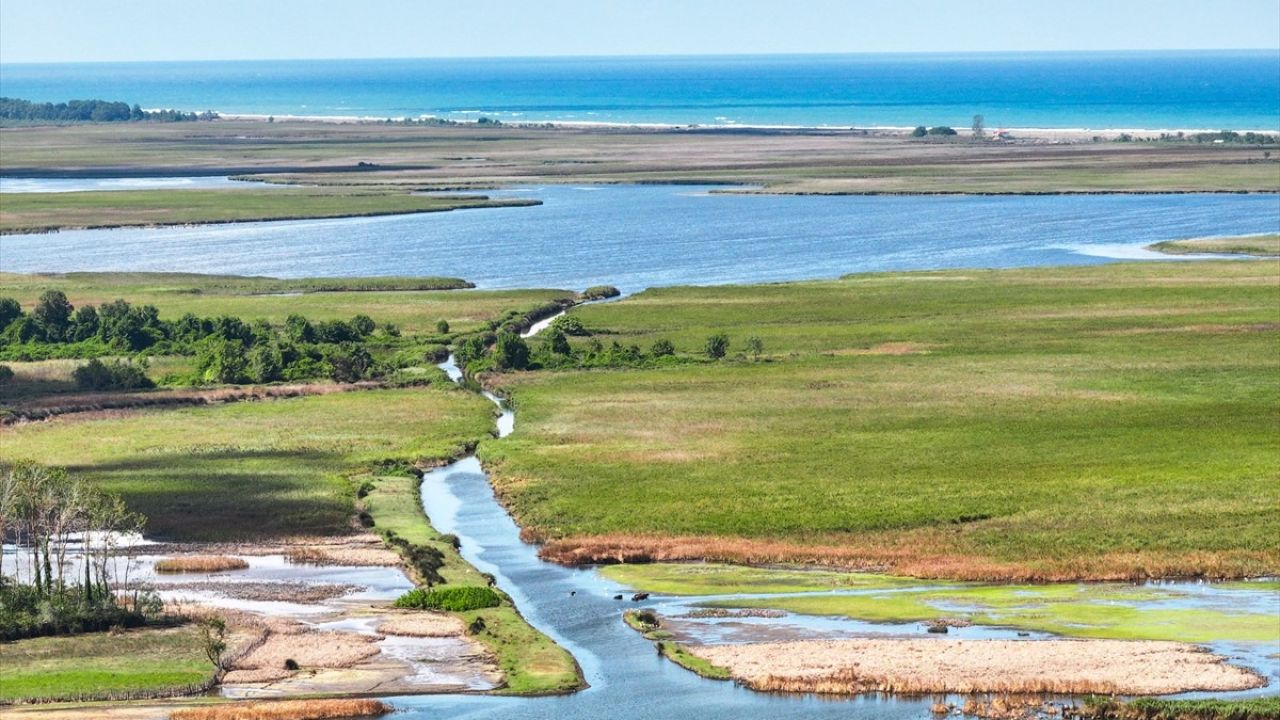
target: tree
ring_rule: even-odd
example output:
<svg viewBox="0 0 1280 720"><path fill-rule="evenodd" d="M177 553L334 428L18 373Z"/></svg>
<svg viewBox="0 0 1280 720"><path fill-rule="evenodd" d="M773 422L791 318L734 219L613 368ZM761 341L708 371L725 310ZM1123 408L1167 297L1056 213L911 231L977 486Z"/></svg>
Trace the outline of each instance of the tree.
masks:
<svg viewBox="0 0 1280 720"><path fill-rule="evenodd" d="M674 347L670 340L664 339L658 339L653 344L650 351L652 356L656 357L669 356L674 354Z"/></svg>
<svg viewBox="0 0 1280 720"><path fill-rule="evenodd" d="M515 333L507 332L502 332L498 335L494 351L494 357L495 367L500 370L521 370L528 367L529 357L529 349L524 339Z"/></svg>
<svg viewBox="0 0 1280 720"><path fill-rule="evenodd" d="M215 668L220 671L223 669L223 655L227 647L225 639L227 630L225 622L221 618L213 617L208 617L200 620L199 624L202 640L202 646L207 658Z"/></svg>
<svg viewBox="0 0 1280 720"><path fill-rule="evenodd" d="M314 343L316 339L316 334L314 329L310 322L303 316L295 314L291 314L286 318L285 325L286 332L290 340L297 343Z"/></svg>
<svg viewBox="0 0 1280 720"><path fill-rule="evenodd" d="M263 342L255 345L249 359L248 374L253 381L261 383L273 382L282 379L284 367L283 355L279 347L273 343Z"/></svg>
<svg viewBox="0 0 1280 720"><path fill-rule="evenodd" d="M350 325L357 334L361 337L366 337L372 334L376 328L376 324L368 315L362 314L358 314L352 318Z"/></svg>
<svg viewBox="0 0 1280 720"><path fill-rule="evenodd" d="M554 320L550 325L557 328L567 335L572 336L585 336L590 334L578 317L563 315Z"/></svg>
<svg viewBox="0 0 1280 720"><path fill-rule="evenodd" d="M948 126L936 126L928 129L928 134L932 136L952 136L957 135L957 131Z"/></svg>
<svg viewBox="0 0 1280 720"><path fill-rule="evenodd" d="M89 304L76 309L71 318L69 331L67 339L72 342L79 342L94 337L98 334L99 322L97 311Z"/></svg>
<svg viewBox="0 0 1280 720"><path fill-rule="evenodd" d="M16 299L6 297L0 299L0 331L6 328L13 322L22 316L21 306Z"/></svg>
<svg viewBox="0 0 1280 720"><path fill-rule="evenodd" d="M373 361L367 350L361 346L345 344L338 349L330 352L327 357L330 367L330 376L335 382L353 383L365 378L372 367Z"/></svg>
<svg viewBox="0 0 1280 720"><path fill-rule="evenodd" d="M46 290L41 295L32 315L40 325L44 328L46 337L54 341L60 341L65 337L72 313L74 309L63 292L59 290Z"/></svg>
<svg viewBox="0 0 1280 720"><path fill-rule="evenodd" d="M435 326L437 333L443 335L448 334L450 330L450 326L447 320L441 319L437 321Z"/></svg>
<svg viewBox="0 0 1280 720"><path fill-rule="evenodd" d="M975 140L982 140L985 136L985 120L984 116L980 114L975 114L972 119L972 124L971 128L972 132L971 137Z"/></svg>
<svg viewBox="0 0 1280 720"><path fill-rule="evenodd" d="M571 347L565 334L558 328L553 327L547 333L545 337L545 344L549 351L553 353L566 356L571 354Z"/></svg>
<svg viewBox="0 0 1280 720"><path fill-rule="evenodd" d="M216 336L211 336L202 343L196 357L197 368L203 381L211 383L235 384L244 382L247 378L248 363L245 356L244 344L238 340L229 340Z"/></svg>
<svg viewBox="0 0 1280 720"><path fill-rule="evenodd" d="M764 349L763 341L758 336L750 336L745 343L746 351L752 356L753 360L758 360Z"/></svg>
<svg viewBox="0 0 1280 720"><path fill-rule="evenodd" d="M726 355L729 344L729 339L727 335L720 333L708 337L705 344L705 351L708 357L714 360L722 358Z"/></svg>
<svg viewBox="0 0 1280 720"><path fill-rule="evenodd" d="M928 133L928 129L924 126L917 126L910 135L917 138L925 137Z"/></svg>

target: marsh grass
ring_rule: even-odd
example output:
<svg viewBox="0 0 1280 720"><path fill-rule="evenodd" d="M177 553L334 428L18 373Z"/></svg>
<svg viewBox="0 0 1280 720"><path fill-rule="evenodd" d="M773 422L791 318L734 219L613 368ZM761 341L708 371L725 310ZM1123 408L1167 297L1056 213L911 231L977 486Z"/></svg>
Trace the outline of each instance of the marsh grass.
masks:
<svg viewBox="0 0 1280 720"><path fill-rule="evenodd" d="M973 580L1133 579L1170 576L1247 577L1280 572L1280 541L1266 509L1280 503L1275 461L1280 337L1280 267L1272 262L1219 261L993 271L961 271L858 275L835 281L736 287L654 289L611 304L578 308L574 314L602 340L644 344L669 337L678 354L696 355L709 333L725 332L733 343L758 335L772 356L769 362L720 361L652 369L510 373L497 380L521 410L517 433L479 447L498 492L532 539L546 541L543 557L563 562L711 559L737 562L811 564ZM910 343L930 350L910 354L864 353L887 343Z"/></svg>
<svg viewBox="0 0 1280 720"><path fill-rule="evenodd" d="M155 571L159 573L209 573L245 569L249 567L248 562L242 558L227 556L203 555L191 555L189 556L180 556L158 560L154 565Z"/></svg>
<svg viewBox="0 0 1280 720"><path fill-rule="evenodd" d="M333 218L445 211L468 208L518 207L539 204L533 200L492 200L483 196L461 197L427 196L391 191L316 188L295 190L263 189L247 185L245 189L215 190L143 190L52 193L15 193L7 195L0 216L0 233L45 232L70 228L100 228L233 222L249 222L314 218Z"/></svg>
<svg viewBox="0 0 1280 720"><path fill-rule="evenodd" d="M312 699L308 700L281 700L241 702L197 708L176 709L170 716L171 720L344 720L348 718L375 717L393 712L394 708L380 701L371 699Z"/></svg>
<svg viewBox="0 0 1280 720"><path fill-rule="evenodd" d="M1264 234L1236 237L1214 237L1167 241L1156 243L1150 246L1150 249L1171 254L1184 254L1207 253L1262 256L1260 257L1273 257L1280 256L1280 234Z"/></svg>

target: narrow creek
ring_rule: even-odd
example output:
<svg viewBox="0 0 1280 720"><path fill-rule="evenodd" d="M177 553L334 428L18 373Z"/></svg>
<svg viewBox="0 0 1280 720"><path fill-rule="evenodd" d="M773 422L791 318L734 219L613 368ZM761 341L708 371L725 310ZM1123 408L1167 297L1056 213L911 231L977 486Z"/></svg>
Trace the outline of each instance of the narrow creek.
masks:
<svg viewBox="0 0 1280 720"><path fill-rule="evenodd" d="M624 609L638 607L629 598L633 591L603 577L593 568L572 568L541 561L535 546L522 542L518 525L498 501L479 460L473 455L425 474L420 494L425 512L438 531L459 536L462 556L482 571L491 573L528 621L574 655L590 687L575 694L547 697L508 697L471 694L403 696L388 699L406 717L591 719L606 717L645 718L687 717L748 719L802 716L817 718L931 718L931 707L941 696L914 697L867 695L848 698L757 693L728 682L704 679L657 655L654 644L626 626L619 617ZM916 624L898 625L789 614L779 625L793 636L835 637L848 634L919 634ZM1254 667L1270 679L1268 686L1249 694L1274 693L1280 679L1274 662L1267 661L1266 648L1222 648L1236 662ZM738 619L728 623L704 623L701 637L709 642L742 641L736 634L751 634L753 624L778 620ZM670 616L693 608L696 603L739 596L655 597L643 604ZM501 439L515 431L515 413L500 397L483 389L481 393L499 408L495 434ZM958 633L967 638L1015 636L1011 629L973 626ZM460 384L464 375L452 356L438 366ZM1211 587L1180 583L1196 589L1191 595L1211 597L1217 594ZM533 325L523 336L530 337L545 329L554 317ZM964 699L953 696L944 699L961 704Z"/></svg>

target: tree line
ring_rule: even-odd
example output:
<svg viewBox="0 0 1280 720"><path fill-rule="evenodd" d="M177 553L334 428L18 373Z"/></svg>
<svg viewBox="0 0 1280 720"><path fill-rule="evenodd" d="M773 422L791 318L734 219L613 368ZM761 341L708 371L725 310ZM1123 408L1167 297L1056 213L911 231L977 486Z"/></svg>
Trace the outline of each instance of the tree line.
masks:
<svg viewBox="0 0 1280 720"><path fill-rule="evenodd" d="M86 390L128 389L151 386L143 364L121 361L105 362L100 358L138 353L195 356L196 374L188 382L230 384L304 379L328 376L340 382L354 382L375 373L373 358L365 344L374 337L395 338L401 334L394 324L377 325L368 315L358 314L348 321L330 320L314 322L300 315L290 315L281 326L260 319L250 323L234 316L201 317L188 313L173 321L161 319L154 305L133 305L121 299L94 305L73 306L61 290L46 290L28 314L14 298L0 298L0 360L28 361L55 358L92 358L74 372L77 385Z"/></svg>
<svg viewBox="0 0 1280 720"><path fill-rule="evenodd" d="M124 102L95 99L89 100L73 100L57 103L46 102L40 103L18 98L0 97L0 119L32 122L39 121L62 122L115 122L138 121L177 122L217 119L217 114L210 111L200 113L179 111L170 109L144 110L137 104L130 105Z"/></svg>

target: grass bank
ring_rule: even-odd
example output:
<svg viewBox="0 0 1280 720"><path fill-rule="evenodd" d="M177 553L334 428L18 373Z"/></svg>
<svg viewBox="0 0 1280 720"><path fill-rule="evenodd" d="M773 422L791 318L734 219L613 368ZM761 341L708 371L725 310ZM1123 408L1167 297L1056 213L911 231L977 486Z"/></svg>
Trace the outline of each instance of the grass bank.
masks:
<svg viewBox="0 0 1280 720"><path fill-rule="evenodd" d="M0 214L0 234L42 232L64 229L102 228L352 217L445 211L463 209L530 206L539 202L530 200L494 200L482 196L460 197L428 196L394 192L336 188L312 189L248 188L244 189L218 190L150 190L25 193L6 194Z"/></svg>
<svg viewBox="0 0 1280 720"><path fill-rule="evenodd" d="M549 694L573 691L584 686L579 668L571 655L525 621L509 598L503 594L501 606L455 613L468 627L470 636L484 645L494 656L505 677L505 685L498 693L520 695ZM422 510L418 478L401 475L369 477L363 501L366 510L373 518L377 532L390 532L414 546L430 548L444 557L439 571L449 586L488 586L490 579L461 558L451 538L443 536L432 527Z"/></svg>
<svg viewBox="0 0 1280 720"><path fill-rule="evenodd" d="M192 625L173 628L142 628L118 632L35 638L2 644L0 652L0 702L43 700L77 700L159 696L171 693L182 694L210 679L213 669L203 652L198 629Z"/></svg>
<svg viewBox="0 0 1280 720"><path fill-rule="evenodd" d="M1275 458L1277 431L1280 266L1254 261L859 275L835 281L741 287L665 288L573 312L600 341L647 346L659 338L671 340L678 354L699 355L708 335L725 332L731 339L727 360L634 370L513 373L499 379L522 415L515 435L480 446L499 493L529 534L551 541L543 554L564 562L660 559L714 559L744 562L809 562L934 577L1029 580L1264 575L1280 572L1280 544L1269 509L1280 503ZM740 354L751 335L763 342L759 361Z"/></svg>
<svg viewBox="0 0 1280 720"><path fill-rule="evenodd" d="M1199 238L1159 242L1148 247L1154 250L1175 255L1205 253L1275 257L1280 256L1280 234L1249 235L1248 236Z"/></svg>

